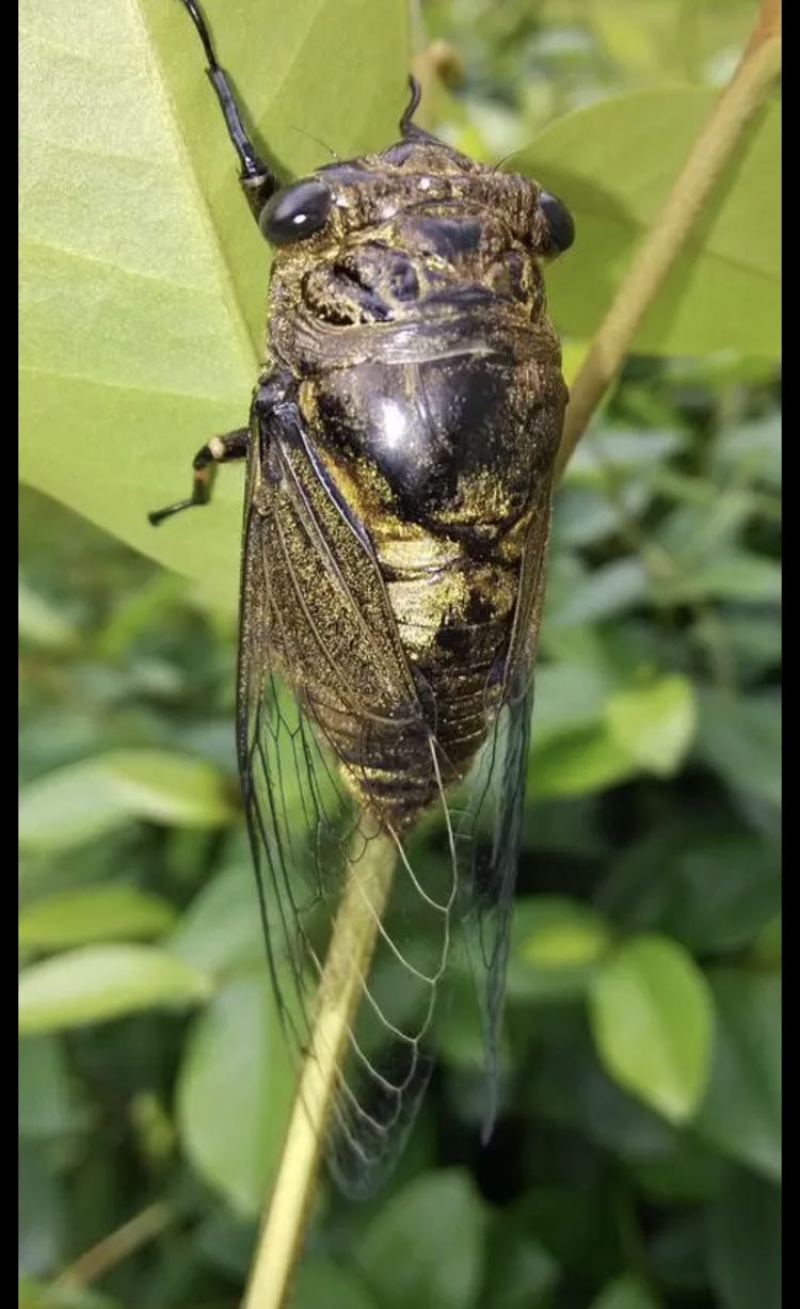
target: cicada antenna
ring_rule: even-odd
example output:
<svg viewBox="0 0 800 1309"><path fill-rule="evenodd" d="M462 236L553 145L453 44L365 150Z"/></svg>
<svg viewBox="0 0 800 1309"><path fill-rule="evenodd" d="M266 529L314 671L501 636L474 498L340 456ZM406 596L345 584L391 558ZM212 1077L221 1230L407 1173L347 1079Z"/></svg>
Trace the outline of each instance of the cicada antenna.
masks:
<svg viewBox="0 0 800 1309"><path fill-rule="evenodd" d="M206 20L197 0L181 0L182 5L188 13L201 40L207 63L207 75L217 96L225 121L229 137L239 159L241 167L240 179L252 211L257 219L265 202L278 188L278 180L265 162L258 154L246 129L228 77L219 64Z"/></svg>
<svg viewBox="0 0 800 1309"><path fill-rule="evenodd" d="M409 75L410 98L401 118L399 125L402 139L408 141L418 141L438 145L444 144L430 133L421 128L412 121L421 100L422 92L421 85L415 76Z"/></svg>
<svg viewBox="0 0 800 1309"><path fill-rule="evenodd" d="M401 133L404 138L416 135L421 130L412 121L414 115L419 106L421 99L421 87L419 82L413 75L409 75L410 99L403 113L399 125Z"/></svg>

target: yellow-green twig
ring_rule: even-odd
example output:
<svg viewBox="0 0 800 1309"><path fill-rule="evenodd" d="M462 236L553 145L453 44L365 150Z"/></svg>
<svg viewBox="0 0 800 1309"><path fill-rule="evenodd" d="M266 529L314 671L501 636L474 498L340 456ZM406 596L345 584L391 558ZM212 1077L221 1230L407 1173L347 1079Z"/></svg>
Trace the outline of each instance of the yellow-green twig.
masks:
<svg viewBox="0 0 800 1309"><path fill-rule="evenodd" d="M601 325L573 385L566 416L557 470L560 477L594 412L619 371L645 313L653 301L703 209L743 133L781 68L780 8L776 0L765 0L755 29L736 70L698 136L658 218L648 232Z"/></svg>
<svg viewBox="0 0 800 1309"><path fill-rule="evenodd" d="M277 1176L252 1269L243 1309L282 1309L314 1192L322 1145L336 1089L337 1077L353 1014L362 996L362 979L368 971L382 917L389 898L397 848L388 836L374 838L345 887L320 981L310 1047L304 1063Z"/></svg>

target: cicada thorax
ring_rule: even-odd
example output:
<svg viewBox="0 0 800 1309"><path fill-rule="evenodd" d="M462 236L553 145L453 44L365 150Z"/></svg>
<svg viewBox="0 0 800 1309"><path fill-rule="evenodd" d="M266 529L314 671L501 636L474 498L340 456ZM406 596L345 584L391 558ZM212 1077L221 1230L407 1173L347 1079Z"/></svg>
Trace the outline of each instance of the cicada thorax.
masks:
<svg viewBox="0 0 800 1309"><path fill-rule="evenodd" d="M536 184L494 176L458 156L447 178L395 169L393 190L383 172L352 178L353 168L344 166L337 231L278 253L272 277L271 349L295 377L299 421L317 459L317 514L331 514L322 485L332 488L355 528L350 555L361 532L379 569L379 600L372 596L377 580L356 567L347 581L371 623L392 628L413 683L400 703L388 672L382 696L374 654L372 674L358 667L356 628L330 593L313 606L339 634L327 633L375 714L366 742L330 689L330 670L309 654L295 664L294 686L318 705L312 712L339 756L396 820L410 821L435 798L438 781L432 770L430 740L435 737L445 784L463 777L483 741L507 684L512 636L519 600L523 554L535 515L549 514L549 489L565 404L558 341L546 317L541 269L530 247ZM319 545L300 534L295 543L298 574L309 579L310 595L327 585L311 557ZM425 720L406 730L398 725L415 697Z"/></svg>

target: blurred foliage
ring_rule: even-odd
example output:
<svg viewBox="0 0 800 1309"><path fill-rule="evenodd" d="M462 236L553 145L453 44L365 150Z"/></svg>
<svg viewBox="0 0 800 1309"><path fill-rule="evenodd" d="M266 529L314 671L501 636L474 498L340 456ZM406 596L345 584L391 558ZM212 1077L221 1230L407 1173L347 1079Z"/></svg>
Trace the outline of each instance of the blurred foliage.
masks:
<svg viewBox="0 0 800 1309"><path fill-rule="evenodd" d="M774 351L777 302L752 302L744 282L731 285L710 312L652 321L654 355L631 358L622 381L571 466L559 496L534 722L531 780L510 972L500 1123L488 1148L479 1145L483 1090L479 1055L457 999L436 1018L441 1063L406 1155L387 1191L365 1206L349 1206L323 1183L293 1304L301 1309L778 1309L779 1066L780 384ZM40 1309L235 1309L283 1129L293 1081L270 1002L257 907L237 799L233 729L235 626L229 607L210 605L196 584L165 571L39 491L22 490L21 660L21 1306ZM601 121L581 117L632 96L702 97L728 73L753 15L750 3L670 0L428 0L417 6L435 128L484 159L530 147L566 173L574 140L591 156ZM777 206L777 175L738 180L739 211L722 212L682 291L710 296L741 242L753 251L753 277L778 258L759 224L762 204ZM636 216L610 248L605 234L579 223L579 239L610 293L636 231L657 202L666 173L645 186L620 113L603 163L633 161L608 185ZM157 1201L169 1214L155 1235L86 1288L55 1283L72 1261ZM174 450L180 490L187 460L205 433L190 410ZM99 475L84 508L113 527L118 505ZM192 526L207 542L186 572L213 553L212 517ZM573 372L585 342L572 323L565 355ZM563 262L565 312L583 283ZM137 482L119 520L146 510ZM155 478L169 492L172 467Z"/></svg>

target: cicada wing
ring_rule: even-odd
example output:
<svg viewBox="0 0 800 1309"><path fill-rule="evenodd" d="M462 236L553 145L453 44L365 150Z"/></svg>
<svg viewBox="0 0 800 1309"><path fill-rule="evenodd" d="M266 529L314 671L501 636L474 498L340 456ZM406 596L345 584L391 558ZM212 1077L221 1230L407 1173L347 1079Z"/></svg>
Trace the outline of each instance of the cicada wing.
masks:
<svg viewBox="0 0 800 1309"><path fill-rule="evenodd" d="M516 883L525 808L533 705L534 668L543 601L552 510L549 486L534 509L523 554L513 630L505 670L502 696L486 742L469 777L456 828L459 857L459 881L466 890L467 908L464 924L468 951L482 992L488 1094L483 1133L484 1141L490 1136L496 1118L499 1071L499 1052Z"/></svg>
<svg viewBox="0 0 800 1309"><path fill-rule="evenodd" d="M338 1074L328 1142L328 1160L340 1186L353 1194L368 1191L392 1165L416 1114L432 1066L427 1041L439 984L446 964L457 875L453 841L449 858L421 869L403 818L416 810L423 795L449 819L437 749L421 711L396 634L375 560L320 477L302 431L285 417L266 432L270 450L252 455L245 531L239 693L239 752L245 807L264 914L271 973L284 1026L300 1063L311 1041L317 990L342 893L366 877L376 840L393 842L398 857L389 902L377 928L377 945L348 1034L348 1045ZM267 458L273 470L268 485L261 479ZM395 776L401 760L406 765L401 785ZM297 694L288 694L281 681L290 681Z"/></svg>

